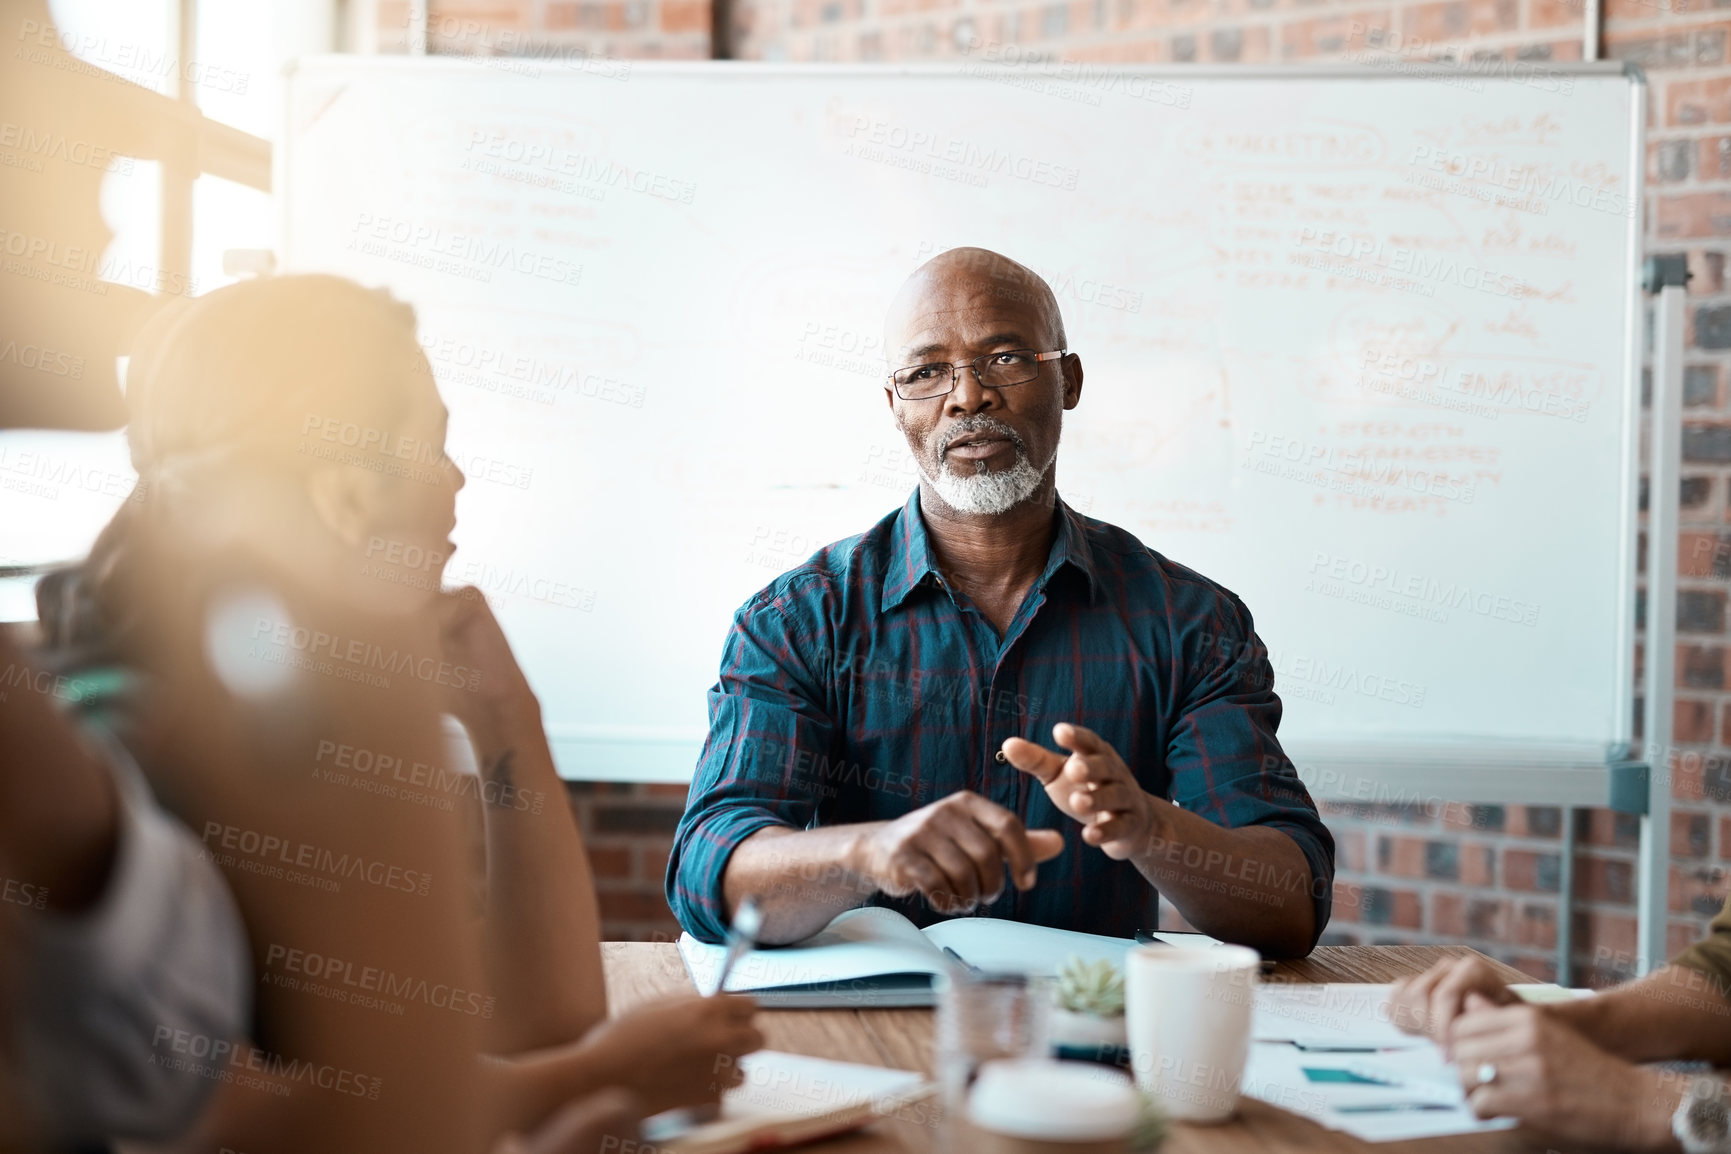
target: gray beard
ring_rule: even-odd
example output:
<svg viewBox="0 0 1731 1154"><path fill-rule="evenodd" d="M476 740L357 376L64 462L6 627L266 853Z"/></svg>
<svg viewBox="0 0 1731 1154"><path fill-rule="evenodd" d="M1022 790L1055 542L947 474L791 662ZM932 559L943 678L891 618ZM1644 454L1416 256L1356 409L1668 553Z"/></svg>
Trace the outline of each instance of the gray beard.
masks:
<svg viewBox="0 0 1731 1154"><path fill-rule="evenodd" d="M977 462L976 472L970 475L959 475L939 464L935 473L928 471L923 460L919 465L923 477L949 506L959 512L980 515L998 515L1009 511L1032 497L1038 489L1051 460L1037 468L1029 458L1025 444L1006 427L989 418L971 422L960 422L952 431L952 436L965 432L997 432L1009 435L1015 448L1016 460L1010 468L996 473L987 472L986 462ZM940 463L947 443L939 451Z"/></svg>

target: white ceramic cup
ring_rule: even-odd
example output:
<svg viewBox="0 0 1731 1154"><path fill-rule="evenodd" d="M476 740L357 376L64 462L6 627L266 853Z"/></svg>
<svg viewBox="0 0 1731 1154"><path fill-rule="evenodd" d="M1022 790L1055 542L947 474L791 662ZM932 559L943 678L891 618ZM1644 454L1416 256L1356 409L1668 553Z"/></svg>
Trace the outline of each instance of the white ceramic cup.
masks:
<svg viewBox="0 0 1731 1154"><path fill-rule="evenodd" d="M1129 951L1125 968L1126 1023L1132 1064L1138 1086L1155 1097L1173 1120L1199 1123L1223 1122L1235 1112L1247 1057L1260 958L1256 951L1242 946L1186 947L1143 945Z"/></svg>

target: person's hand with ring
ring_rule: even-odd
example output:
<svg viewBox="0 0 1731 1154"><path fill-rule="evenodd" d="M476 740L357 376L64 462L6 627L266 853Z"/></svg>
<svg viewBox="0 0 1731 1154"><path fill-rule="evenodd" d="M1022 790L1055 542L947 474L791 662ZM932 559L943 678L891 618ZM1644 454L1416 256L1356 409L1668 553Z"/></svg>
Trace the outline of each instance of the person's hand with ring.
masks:
<svg viewBox="0 0 1731 1154"><path fill-rule="evenodd" d="M1624 1150L1671 1150L1671 1118L1681 1093L1674 1081L1656 1070L1628 1063L1607 1053L1539 1007L1525 1004L1500 1005L1477 993L1469 993L1461 1013L1450 1025L1449 1037L1463 1090L1478 1118L1511 1117L1550 1136Z"/></svg>

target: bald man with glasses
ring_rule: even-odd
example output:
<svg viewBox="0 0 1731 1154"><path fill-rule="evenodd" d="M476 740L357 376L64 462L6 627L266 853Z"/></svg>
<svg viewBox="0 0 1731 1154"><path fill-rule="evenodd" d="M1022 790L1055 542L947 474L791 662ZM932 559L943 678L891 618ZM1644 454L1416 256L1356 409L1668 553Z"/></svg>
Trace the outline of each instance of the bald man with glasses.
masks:
<svg viewBox="0 0 1731 1154"><path fill-rule="evenodd" d="M763 942L804 939L842 911L867 904L892 906L919 924L970 913L1122 937L1156 926L1161 893L1199 930L1282 957L1307 954L1329 920L1334 844L1276 737L1281 711L1267 655L1245 606L1231 592L1153 551L1124 530L1077 514L1057 496L1055 467L1064 413L1080 403L1084 374L1049 286L1028 268L985 249L951 249L919 268L896 297L886 322L886 402L920 469L920 485L903 506L862 534L826 547L752 597L736 614L710 696L710 726L667 868L667 898L686 930L718 942L739 902L754 896L764 916Z"/></svg>

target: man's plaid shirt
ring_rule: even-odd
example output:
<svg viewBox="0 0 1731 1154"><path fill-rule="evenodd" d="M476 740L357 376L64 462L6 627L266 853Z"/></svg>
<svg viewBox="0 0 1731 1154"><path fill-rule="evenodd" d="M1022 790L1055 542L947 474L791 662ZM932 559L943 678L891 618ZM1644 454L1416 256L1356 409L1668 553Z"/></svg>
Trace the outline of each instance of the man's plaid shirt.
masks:
<svg viewBox="0 0 1731 1154"><path fill-rule="evenodd" d="M1023 894L1010 887L976 914L1123 937L1157 925L1157 893L1135 868L1081 842L1079 825L1054 807L1036 781L994 757L1012 734L1052 748L1051 727L1061 720L1088 727L1112 744L1146 790L1226 827L1265 825L1291 836L1308 861L1311 876L1283 882L1310 888L1319 936L1331 911L1334 842L1275 736L1282 710L1266 653L1244 605L1233 593L1152 551L1129 533L1057 504L1056 533L1046 566L1003 636L936 567L916 493L864 534L827 546L756 594L736 613L709 698L710 726L666 872L667 897L682 925L700 939L718 942L726 929L721 880L729 855L746 837L765 826L808 827L893 819L959 790L970 789L1020 815L1028 827L1060 830L1067 843L1061 856L1040 866L1035 888ZM918 897L899 900L874 897L924 925L940 918ZM1271 865L1240 862L1244 881L1272 882Z"/></svg>

